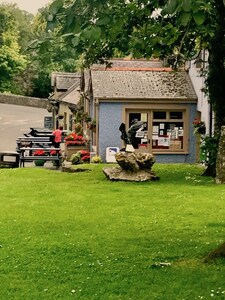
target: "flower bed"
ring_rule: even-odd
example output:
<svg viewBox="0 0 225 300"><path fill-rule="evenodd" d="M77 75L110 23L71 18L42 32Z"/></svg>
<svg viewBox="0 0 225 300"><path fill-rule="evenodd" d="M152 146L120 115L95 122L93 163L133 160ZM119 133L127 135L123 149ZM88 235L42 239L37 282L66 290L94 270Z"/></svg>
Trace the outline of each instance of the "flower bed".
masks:
<svg viewBox="0 0 225 300"><path fill-rule="evenodd" d="M70 133L64 140L66 145L68 146L72 146L77 145L79 146L84 145L84 147L87 143L87 141L82 135L78 135L75 133Z"/></svg>

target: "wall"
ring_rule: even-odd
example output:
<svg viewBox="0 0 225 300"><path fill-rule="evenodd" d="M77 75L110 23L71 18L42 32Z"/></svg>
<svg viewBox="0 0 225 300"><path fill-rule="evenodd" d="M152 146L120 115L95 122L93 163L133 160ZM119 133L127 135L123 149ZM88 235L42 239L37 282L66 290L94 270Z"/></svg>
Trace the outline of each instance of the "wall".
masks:
<svg viewBox="0 0 225 300"><path fill-rule="evenodd" d="M122 133L119 131L119 127L122 121L122 103L109 103L100 103L99 106L99 154L104 161L106 157L106 147L123 147L123 142L120 137ZM193 132L193 125L192 123L196 115L196 104L186 104L189 108L189 118L188 122L189 130L189 145L188 154L156 154L156 161L160 163L196 163L196 138Z"/></svg>
<svg viewBox="0 0 225 300"><path fill-rule="evenodd" d="M48 100L49 99L46 99L30 97L23 96L11 94L4 94L0 93L0 103L17 105L24 106L32 107L43 108L49 110L51 110L51 106Z"/></svg>
<svg viewBox="0 0 225 300"><path fill-rule="evenodd" d="M105 160L106 154L106 148L109 147L117 147L121 148L122 146L122 141L120 138L121 132L120 134L119 127L122 121L122 104L120 103L100 103L99 108L99 154L103 160Z"/></svg>
<svg viewBox="0 0 225 300"><path fill-rule="evenodd" d="M62 127L66 130L72 130L72 128L70 128L70 117L72 114L72 113L67 104L62 102L60 102L59 106L58 115L64 116L63 117L62 119L58 119L58 126L64 126Z"/></svg>
<svg viewBox="0 0 225 300"><path fill-rule="evenodd" d="M209 134L210 126L210 106L208 101L208 97L205 94L202 89L206 88L205 87L205 77L201 76L202 68L206 69L207 67L208 54L209 53L206 52L202 53L203 57L203 61L201 64L201 68L196 67L196 61L191 61L188 66L189 70L189 75L193 85L198 98L197 109L201 114L201 120L205 122L206 128L206 134Z"/></svg>

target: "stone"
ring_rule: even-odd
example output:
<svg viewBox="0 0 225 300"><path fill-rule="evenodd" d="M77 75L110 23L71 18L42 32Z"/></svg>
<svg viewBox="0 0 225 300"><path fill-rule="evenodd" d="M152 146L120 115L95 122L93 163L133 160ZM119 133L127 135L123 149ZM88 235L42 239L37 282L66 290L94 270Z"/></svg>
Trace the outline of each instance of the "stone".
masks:
<svg viewBox="0 0 225 300"><path fill-rule="evenodd" d="M145 181L158 180L159 178L151 169L155 162L155 158L152 154L148 153L140 153L132 152L134 153L124 152L119 152L114 155L119 166L115 167L107 167L103 169L104 174L112 181L130 181L141 182Z"/></svg>
<svg viewBox="0 0 225 300"><path fill-rule="evenodd" d="M90 169L80 168L74 168L70 167L62 166L61 171L64 172L72 173L83 172L90 171Z"/></svg>
<svg viewBox="0 0 225 300"><path fill-rule="evenodd" d="M128 171L124 170L120 167L107 167L102 169L107 178L112 181L130 181L139 182L152 181L159 180L159 178L155 173L151 171L149 172L142 170L140 170L137 172Z"/></svg>

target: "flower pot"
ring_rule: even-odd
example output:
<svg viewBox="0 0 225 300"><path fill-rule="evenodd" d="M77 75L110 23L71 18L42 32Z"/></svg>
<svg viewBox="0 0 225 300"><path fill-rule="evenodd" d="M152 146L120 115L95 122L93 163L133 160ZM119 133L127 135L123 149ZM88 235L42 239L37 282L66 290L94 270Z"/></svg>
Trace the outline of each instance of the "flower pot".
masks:
<svg viewBox="0 0 225 300"><path fill-rule="evenodd" d="M39 160L35 160L34 162L36 166L44 166L44 165L46 161L42 159L37 159Z"/></svg>
<svg viewBox="0 0 225 300"><path fill-rule="evenodd" d="M67 158L67 160L69 160L73 154L74 154L81 150L85 150L88 151L89 149L89 147L84 145L83 146L81 145L65 145L65 154Z"/></svg>

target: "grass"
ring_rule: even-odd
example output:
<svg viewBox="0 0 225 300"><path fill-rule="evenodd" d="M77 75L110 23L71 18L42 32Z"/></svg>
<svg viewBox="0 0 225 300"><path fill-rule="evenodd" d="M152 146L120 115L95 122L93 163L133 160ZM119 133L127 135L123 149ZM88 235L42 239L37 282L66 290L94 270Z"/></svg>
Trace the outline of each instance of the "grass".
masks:
<svg viewBox="0 0 225 300"><path fill-rule="evenodd" d="M201 176L202 169L195 165L156 165L154 169L161 179L155 182L137 183L108 181L102 171L103 165L84 166L92 170L79 173L66 173L40 168L0 169L0 280L1 284L0 299L35 299L129 300L145 300L157 299L168 300L225 299L225 284L224 279L225 267L224 260L218 260L209 264L203 263L203 257L214 248L224 242L224 231L225 227L224 212L225 185L215 185L211 178ZM160 263L170 263L166 267Z"/></svg>

